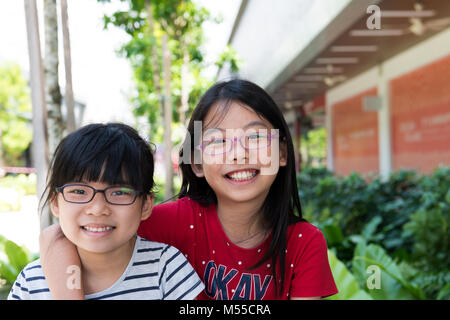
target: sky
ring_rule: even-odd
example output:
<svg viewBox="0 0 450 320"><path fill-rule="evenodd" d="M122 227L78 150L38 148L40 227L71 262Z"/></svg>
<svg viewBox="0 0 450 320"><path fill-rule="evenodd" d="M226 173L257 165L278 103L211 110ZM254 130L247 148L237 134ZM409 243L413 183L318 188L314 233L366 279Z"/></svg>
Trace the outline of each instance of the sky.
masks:
<svg viewBox="0 0 450 320"><path fill-rule="evenodd" d="M103 30L103 15L113 12L125 5L117 0L110 4L99 4L94 0L68 0L68 9L72 62L73 89L76 100L86 105L86 109L83 123L115 121L121 121L132 125L134 122L131 111L128 97L133 88L132 74L127 60L118 56L116 52L129 37L122 30L112 27L107 30ZM0 63L7 61L19 63L27 75L29 68L27 40L23 0L0 0ZM223 22L219 25L208 23L204 26L205 35L208 41L204 48L206 52L206 59L213 62L221 50L226 44L241 0L194 0L205 7L214 15L219 15L223 16ZM43 17L43 0L37 0L40 27L41 51L44 52ZM62 37L60 33L60 61L59 74L61 89L64 93L64 74Z"/></svg>

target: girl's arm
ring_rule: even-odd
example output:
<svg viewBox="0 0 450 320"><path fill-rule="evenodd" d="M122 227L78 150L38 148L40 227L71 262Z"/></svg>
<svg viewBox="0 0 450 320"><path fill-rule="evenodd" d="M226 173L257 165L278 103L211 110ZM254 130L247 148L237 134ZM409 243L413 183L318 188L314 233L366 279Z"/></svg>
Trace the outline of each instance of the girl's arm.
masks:
<svg viewBox="0 0 450 320"><path fill-rule="evenodd" d="M53 299L64 300L77 300L84 299L84 295L83 284L81 276L81 265L77 250L74 244L65 237L58 223L48 227L41 232L39 240L40 244L40 261L42 266L42 270L44 274Z"/></svg>

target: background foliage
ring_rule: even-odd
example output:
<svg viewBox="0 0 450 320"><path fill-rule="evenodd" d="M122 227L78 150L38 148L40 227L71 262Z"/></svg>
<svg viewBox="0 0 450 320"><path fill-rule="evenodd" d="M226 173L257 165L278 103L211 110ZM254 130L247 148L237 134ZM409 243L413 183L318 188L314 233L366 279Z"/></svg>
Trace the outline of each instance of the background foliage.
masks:
<svg viewBox="0 0 450 320"><path fill-rule="evenodd" d="M437 168L431 175L418 175L415 171L404 170L394 173L384 182L379 176L364 176L354 173L347 177L337 177L325 169L306 168L297 176L304 217L324 232L329 247L354 275L363 289L375 299L450 299L450 271L449 243L450 201L450 167ZM370 274L366 274L367 265L379 265L382 271L382 287L378 290L369 290L365 282Z"/></svg>
<svg viewBox="0 0 450 320"><path fill-rule="evenodd" d="M14 282L21 271L27 264L37 259L38 256L31 254L27 248L23 246L20 246L13 242L7 239L0 235L0 300L5 299L9 293L10 290Z"/></svg>
<svg viewBox="0 0 450 320"><path fill-rule="evenodd" d="M31 129L27 123L31 118L31 107L29 90L27 82L23 76L20 66L16 64L6 63L0 66L0 166L5 165L23 165L20 158L23 152L29 145L31 141Z"/></svg>

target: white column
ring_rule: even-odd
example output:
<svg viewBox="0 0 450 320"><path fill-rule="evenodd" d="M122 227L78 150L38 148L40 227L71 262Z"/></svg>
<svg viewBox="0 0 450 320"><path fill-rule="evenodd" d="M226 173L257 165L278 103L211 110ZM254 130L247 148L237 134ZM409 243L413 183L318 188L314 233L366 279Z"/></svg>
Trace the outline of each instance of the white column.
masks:
<svg viewBox="0 0 450 320"><path fill-rule="evenodd" d="M378 112L378 133L379 155L379 168L380 174L383 180L387 180L392 170L392 146L391 142L392 137L391 132L391 114L390 101L389 82L383 69L385 64L381 64L378 68L379 75L378 86L378 94L381 98L381 108Z"/></svg>
<svg viewBox="0 0 450 320"><path fill-rule="evenodd" d="M334 167L333 146L332 116L332 106L330 102L329 101L328 97L326 97L326 104L325 109L326 107L325 124L326 128L327 150L327 160L326 158L327 164L327 168L328 170L333 171Z"/></svg>

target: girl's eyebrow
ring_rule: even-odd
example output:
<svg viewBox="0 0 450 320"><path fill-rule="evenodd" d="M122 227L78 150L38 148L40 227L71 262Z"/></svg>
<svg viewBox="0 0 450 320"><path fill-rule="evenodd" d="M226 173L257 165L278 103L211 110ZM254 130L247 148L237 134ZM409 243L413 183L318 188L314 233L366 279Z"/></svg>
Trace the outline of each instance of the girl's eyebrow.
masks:
<svg viewBox="0 0 450 320"><path fill-rule="evenodd" d="M252 121L248 123L248 124L243 127L246 128L254 126L263 126L267 128L267 125L261 121L255 120L256 121Z"/></svg>
<svg viewBox="0 0 450 320"><path fill-rule="evenodd" d="M252 121L245 125L243 128L244 129L255 126L262 126L267 128L267 125L264 123L260 121L254 120L256 121ZM226 132L226 130L222 128L213 127L215 128L209 128L205 131L214 130L216 130L224 132Z"/></svg>

